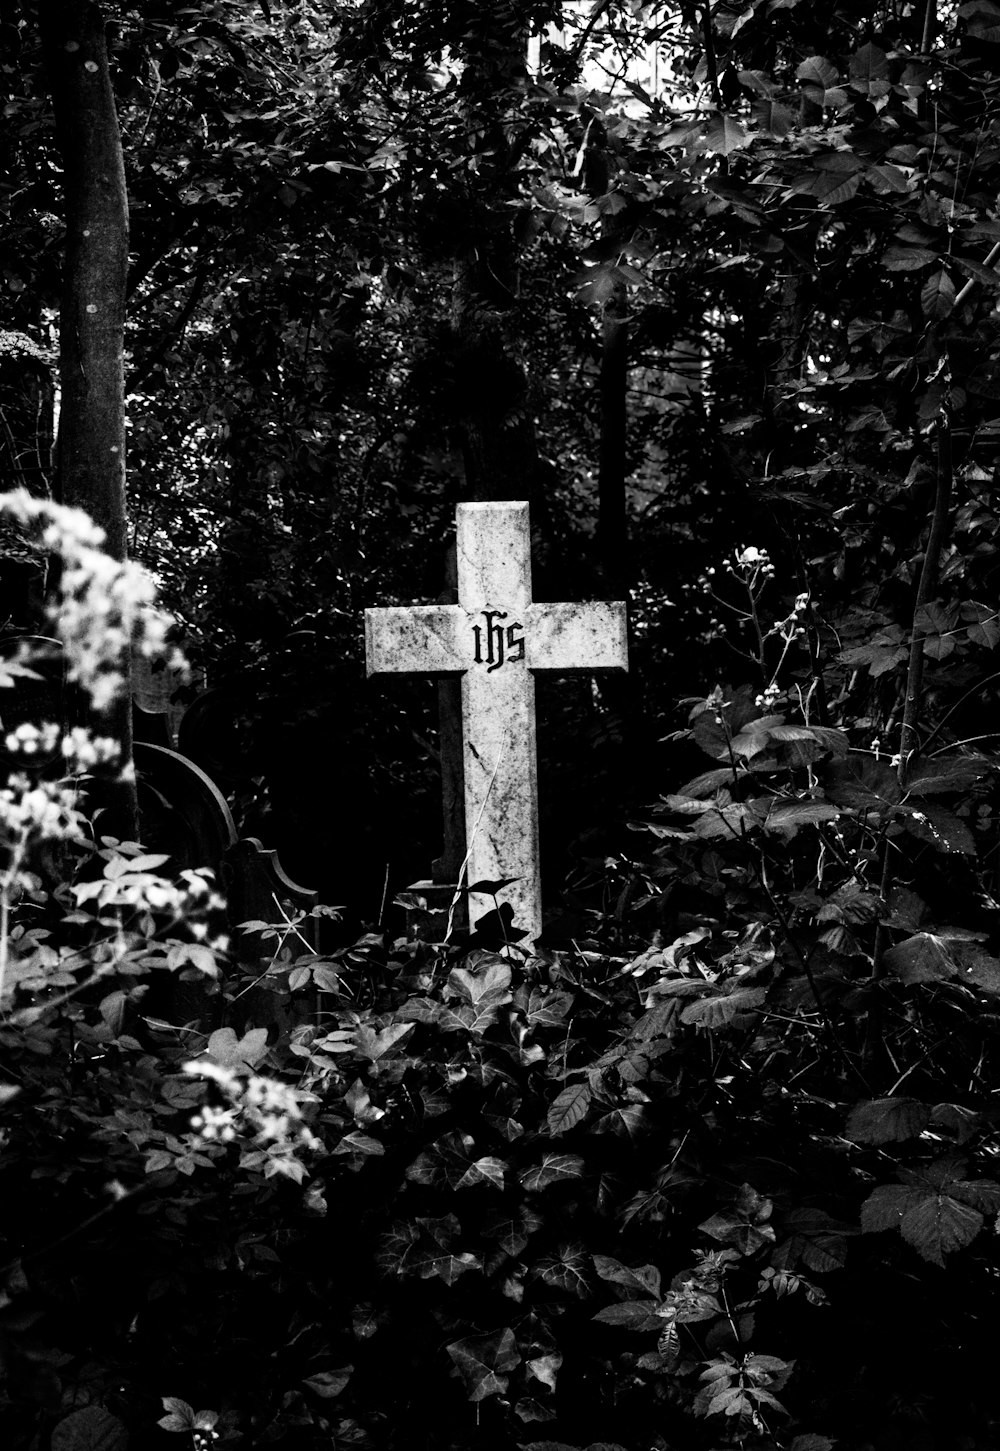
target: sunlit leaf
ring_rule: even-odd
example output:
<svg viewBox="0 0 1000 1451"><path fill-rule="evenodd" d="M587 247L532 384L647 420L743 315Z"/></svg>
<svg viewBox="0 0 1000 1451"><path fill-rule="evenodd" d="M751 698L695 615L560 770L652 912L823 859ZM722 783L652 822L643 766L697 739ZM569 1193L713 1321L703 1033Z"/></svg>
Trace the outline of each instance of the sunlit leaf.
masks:
<svg viewBox="0 0 1000 1451"><path fill-rule="evenodd" d="M561 1091L548 1110L547 1121L550 1132L555 1135L563 1133L574 1127L586 1117L593 1095L590 1083L585 1081L569 1085Z"/></svg>
<svg viewBox="0 0 1000 1451"><path fill-rule="evenodd" d="M584 1171L584 1161L578 1156L563 1154L547 1154L540 1163L526 1170L520 1175L520 1182L527 1191L538 1191L552 1184L581 1177Z"/></svg>
<svg viewBox="0 0 1000 1451"><path fill-rule="evenodd" d="M492 1334L468 1337L451 1343L446 1348L465 1384L469 1400L475 1402L506 1391L509 1381L509 1374L522 1360L512 1329L505 1328Z"/></svg>
<svg viewBox="0 0 1000 1451"><path fill-rule="evenodd" d="M920 300L923 314L932 320L942 320L950 314L954 306L956 293L954 285L946 272L942 268L931 276L921 289Z"/></svg>
<svg viewBox="0 0 1000 1451"><path fill-rule="evenodd" d="M846 1132L848 1137L859 1143L881 1144L902 1141L918 1136L928 1124L931 1114L928 1106L916 1100L904 1098L886 1098L857 1104L849 1115Z"/></svg>

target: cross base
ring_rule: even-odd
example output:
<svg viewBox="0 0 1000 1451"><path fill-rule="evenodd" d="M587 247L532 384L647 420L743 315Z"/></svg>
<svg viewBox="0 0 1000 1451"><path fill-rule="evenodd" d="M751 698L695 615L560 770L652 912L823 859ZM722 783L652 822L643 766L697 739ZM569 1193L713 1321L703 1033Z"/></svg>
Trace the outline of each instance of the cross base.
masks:
<svg viewBox="0 0 1000 1451"><path fill-rule="evenodd" d="M420 899L421 905L406 908L407 939L417 941L442 942L447 931L449 914L459 888L454 884L444 884L428 879L422 879L409 885L405 891ZM467 899L464 893L459 893L451 923L459 931L467 926Z"/></svg>

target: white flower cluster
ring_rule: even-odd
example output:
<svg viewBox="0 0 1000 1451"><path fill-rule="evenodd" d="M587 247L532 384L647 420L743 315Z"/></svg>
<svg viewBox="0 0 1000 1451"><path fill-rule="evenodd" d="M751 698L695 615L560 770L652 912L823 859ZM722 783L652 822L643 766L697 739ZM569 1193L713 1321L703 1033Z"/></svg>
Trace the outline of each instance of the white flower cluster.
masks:
<svg viewBox="0 0 1000 1451"><path fill-rule="evenodd" d="M86 771L96 765L108 763L115 760L120 754L120 744L112 738L93 735L90 731L82 727L73 727L63 738L61 745L62 754L66 758L69 769L75 773Z"/></svg>
<svg viewBox="0 0 1000 1451"><path fill-rule="evenodd" d="M63 563L58 599L50 609L50 616L67 655L69 676L87 691L96 710L106 709L124 686L123 660L130 645L149 657L167 655L172 666L183 667L180 653L168 646L165 639L169 618L154 608L155 587L149 573L136 563L117 561L103 551L104 533L85 512L32 497L23 489L0 496L0 511L39 531L43 547L59 555Z"/></svg>
<svg viewBox="0 0 1000 1451"><path fill-rule="evenodd" d="M8 752L28 756L39 754L48 755L54 751L59 739L59 726L52 723L45 723L40 726L25 722L19 725L5 736L5 747Z"/></svg>
<svg viewBox="0 0 1000 1451"><path fill-rule="evenodd" d="M779 697L781 693L779 686L773 681L766 686L764 691L756 696L755 701L756 707L762 708L766 711L770 711Z"/></svg>
<svg viewBox="0 0 1000 1451"><path fill-rule="evenodd" d="M253 1142L256 1146L291 1155L298 1149L315 1150L323 1146L303 1120L299 1093L288 1084L256 1074L242 1075L232 1069L208 1060L197 1060L184 1064L184 1072L215 1082L229 1101L229 1107L222 1109L205 1106L190 1122L203 1139L231 1142L238 1137Z"/></svg>
<svg viewBox="0 0 1000 1451"><path fill-rule="evenodd" d="M168 859L162 853L135 857L115 856L107 865L101 878L74 884L72 891L78 905L93 899L101 909L115 906L169 913L175 919L189 923L196 940L204 939L207 932L198 921L191 923L190 918L224 909L225 902L199 869L185 869L176 881L160 876L157 869ZM200 949L196 956L203 969L213 975L216 969L209 961L205 949ZM217 938L206 945L213 951L224 951L228 946L228 938Z"/></svg>
<svg viewBox="0 0 1000 1451"><path fill-rule="evenodd" d="M5 750L14 755L47 757L59 748L70 773L76 774L89 770L94 766L114 761L120 754L120 743L109 737L96 736L84 727L74 727L60 738L62 728L56 723L44 722L39 725L23 721L4 737Z"/></svg>
<svg viewBox="0 0 1000 1451"><path fill-rule="evenodd" d="M56 361L56 353L51 349L44 348L24 333L20 331L0 328L0 354L6 353L14 355L28 355L39 361L50 364Z"/></svg>
<svg viewBox="0 0 1000 1451"><path fill-rule="evenodd" d="M762 576L771 577L774 573L774 567L769 558L767 550L758 548L754 546L745 546L736 552L734 557L736 568L747 575L759 572ZM727 564L727 568L731 573L734 566Z"/></svg>
<svg viewBox="0 0 1000 1451"><path fill-rule="evenodd" d="M33 783L26 776L15 774L9 778L7 786L0 790L0 827L8 838L8 843L23 849L31 839L37 841L59 839L85 840L85 819L78 809L78 797L76 789L61 782L47 781Z"/></svg>

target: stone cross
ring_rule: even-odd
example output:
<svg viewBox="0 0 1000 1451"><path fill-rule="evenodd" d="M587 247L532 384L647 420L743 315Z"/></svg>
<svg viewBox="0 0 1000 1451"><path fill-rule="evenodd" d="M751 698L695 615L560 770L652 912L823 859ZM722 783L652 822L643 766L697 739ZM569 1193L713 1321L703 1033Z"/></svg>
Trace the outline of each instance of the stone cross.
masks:
<svg viewBox="0 0 1000 1451"><path fill-rule="evenodd" d="M457 510L458 604L371 609L365 611L367 674L395 673L461 675L467 883L516 879L496 892L497 902L511 904L515 924L532 943L541 932L534 671L627 670L626 613L624 603L532 603L529 515L527 502L461 503ZM470 898L470 925L495 908L491 896L477 894Z"/></svg>

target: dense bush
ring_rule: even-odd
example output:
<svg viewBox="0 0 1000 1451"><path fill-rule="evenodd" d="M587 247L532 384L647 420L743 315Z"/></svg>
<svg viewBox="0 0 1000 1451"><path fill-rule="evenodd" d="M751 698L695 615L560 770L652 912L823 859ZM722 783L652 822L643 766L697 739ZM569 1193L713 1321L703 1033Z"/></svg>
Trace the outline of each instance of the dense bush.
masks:
<svg viewBox="0 0 1000 1451"><path fill-rule="evenodd" d="M2 799L7 861L0 892L4 994L4 1434L8 1445L69 1451L159 1444L321 1446L567 1446L878 1448L995 1446L989 1326L996 1271L995 1070L1000 983L980 854L991 829L988 762L959 743L910 770L856 740L865 726L816 724L794 679L796 652L818 622L805 595L769 625L770 566L764 550L746 547L732 563L732 605L761 679L690 702L689 735L709 769L659 801L638 829L634 859L607 859L591 932L569 950L531 955L372 934L324 958L308 947L301 917L267 928L263 987L302 1006L282 1033L247 1022L243 999L260 974L229 962L213 889L199 872L171 884L137 844L89 840L76 775L107 751L80 733L64 746L75 776L15 775ZM163 972L199 979L225 1023L211 1032L168 1024L143 1009L147 985ZM107 611L65 611L69 651L81 652ZM52 742L44 726L7 741L28 760Z"/></svg>

